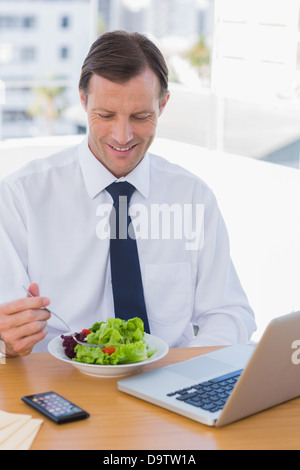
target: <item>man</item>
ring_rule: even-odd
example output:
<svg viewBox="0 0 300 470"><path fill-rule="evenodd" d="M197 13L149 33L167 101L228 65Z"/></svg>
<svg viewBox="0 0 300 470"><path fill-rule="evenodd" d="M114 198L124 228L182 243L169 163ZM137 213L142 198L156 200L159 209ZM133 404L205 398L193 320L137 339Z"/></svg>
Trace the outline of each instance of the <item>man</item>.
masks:
<svg viewBox="0 0 300 470"><path fill-rule="evenodd" d="M0 188L0 334L6 345L7 356L25 355L33 351L45 351L48 341L65 330L61 322L44 308L48 306L60 315L74 332L86 328L97 322L118 314L115 310L110 242L107 231L112 211L112 197L107 189L112 183L129 182L134 188L129 211L135 210L135 226L140 268L143 285L137 294L143 294L151 333L164 338L171 347L193 345L211 345L247 342L255 329L254 316L230 259L228 236L213 193L199 178L157 156L148 154L148 150L154 138L158 119L168 102L168 69L160 52L154 44L142 35L118 31L104 34L94 42L83 64L79 85L80 99L88 117L89 133L80 145L47 158L31 163L4 180ZM24 297L23 285L27 286L34 297ZM118 268L131 272L131 265Z"/></svg>

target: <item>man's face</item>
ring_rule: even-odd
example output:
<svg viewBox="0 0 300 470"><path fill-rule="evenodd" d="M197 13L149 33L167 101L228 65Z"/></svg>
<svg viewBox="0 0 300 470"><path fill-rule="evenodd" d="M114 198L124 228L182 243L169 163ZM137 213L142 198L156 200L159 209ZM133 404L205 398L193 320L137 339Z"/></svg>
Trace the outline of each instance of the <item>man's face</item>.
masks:
<svg viewBox="0 0 300 470"><path fill-rule="evenodd" d="M142 159L154 139L158 118L162 112L169 98L169 94L163 99L159 100L160 86L158 78L151 69L147 69L141 74L122 84L115 83L95 74L91 76L87 101L80 90L81 102L87 113L89 126L89 148L98 160L116 177L126 176Z"/></svg>

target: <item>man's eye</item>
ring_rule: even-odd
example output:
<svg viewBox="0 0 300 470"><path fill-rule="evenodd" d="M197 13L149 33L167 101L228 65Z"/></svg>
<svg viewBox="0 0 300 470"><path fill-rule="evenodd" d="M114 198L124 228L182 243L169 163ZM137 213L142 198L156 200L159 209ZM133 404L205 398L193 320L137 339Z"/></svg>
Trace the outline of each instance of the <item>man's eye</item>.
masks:
<svg viewBox="0 0 300 470"><path fill-rule="evenodd" d="M149 117L149 115L144 115L146 116L134 116L134 119L138 121L143 121L148 119Z"/></svg>
<svg viewBox="0 0 300 470"><path fill-rule="evenodd" d="M101 113L97 114L103 119L109 119L113 117L112 115L108 115L100 114Z"/></svg>

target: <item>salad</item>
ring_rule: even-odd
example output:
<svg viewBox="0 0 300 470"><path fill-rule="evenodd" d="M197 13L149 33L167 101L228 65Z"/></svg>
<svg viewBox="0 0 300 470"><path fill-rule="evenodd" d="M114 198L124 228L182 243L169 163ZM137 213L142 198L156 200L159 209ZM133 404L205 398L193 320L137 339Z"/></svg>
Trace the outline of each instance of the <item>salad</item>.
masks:
<svg viewBox="0 0 300 470"><path fill-rule="evenodd" d="M66 356L75 361L91 364L104 365L129 364L146 360L157 351L149 349L146 342L146 338L143 321L140 318L136 317L126 321L118 318L110 318L103 322L97 322L91 328L82 330L80 333L74 333L75 339L70 335L62 335L62 343ZM87 343L101 345L97 348L81 345L77 343L76 339Z"/></svg>

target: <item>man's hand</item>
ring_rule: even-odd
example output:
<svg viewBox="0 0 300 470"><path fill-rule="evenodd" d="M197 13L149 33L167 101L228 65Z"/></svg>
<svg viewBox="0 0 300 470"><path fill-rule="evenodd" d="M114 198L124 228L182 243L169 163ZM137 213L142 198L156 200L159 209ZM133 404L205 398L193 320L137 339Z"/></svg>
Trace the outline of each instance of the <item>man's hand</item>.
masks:
<svg viewBox="0 0 300 470"><path fill-rule="evenodd" d="M4 304L0 304L0 338L5 344L6 350L5 352L7 356L24 356L30 354L34 346L45 337L47 333L46 329L47 321L50 317L50 313L43 308L50 304L50 300L45 297L40 297L39 292L39 286L33 282L29 287L29 291L35 296L33 298L28 295L24 298L9 302Z"/></svg>

